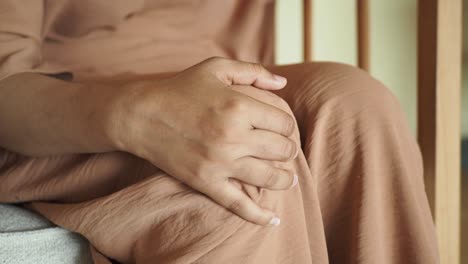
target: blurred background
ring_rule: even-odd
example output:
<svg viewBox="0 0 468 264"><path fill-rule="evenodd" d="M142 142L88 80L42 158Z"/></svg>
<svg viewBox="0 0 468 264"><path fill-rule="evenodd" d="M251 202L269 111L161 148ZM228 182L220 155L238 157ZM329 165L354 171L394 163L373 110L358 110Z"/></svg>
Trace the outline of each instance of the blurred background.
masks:
<svg viewBox="0 0 468 264"><path fill-rule="evenodd" d="M373 76L387 85L399 99L407 115L408 121L416 137L417 125L416 118L417 106L416 102L417 94L417 0L370 0L371 67L370 71ZM343 0L314 0L313 19L313 27L314 37L313 50L314 60L335 61L356 65L357 61L356 46L356 10L355 1ZM302 0L277 0L276 17L276 60L278 64L298 63L302 61ZM468 0L464 0L464 29L463 58L462 119L460 144L462 148L462 237L461 245L462 263L468 263Z"/></svg>

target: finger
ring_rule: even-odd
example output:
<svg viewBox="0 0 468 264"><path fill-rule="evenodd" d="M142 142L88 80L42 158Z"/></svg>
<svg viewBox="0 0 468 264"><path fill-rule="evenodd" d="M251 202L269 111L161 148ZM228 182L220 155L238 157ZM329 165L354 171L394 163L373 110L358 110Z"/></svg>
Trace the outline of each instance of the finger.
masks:
<svg viewBox="0 0 468 264"><path fill-rule="evenodd" d="M299 150L299 146L297 146L296 142L289 138L276 133L264 130L255 129L255 130L250 131L249 136L245 139L246 144L242 145L246 148L246 154L253 157L264 160L279 161L288 161L296 158Z"/></svg>
<svg viewBox="0 0 468 264"><path fill-rule="evenodd" d="M277 106L285 105L283 106L287 108L287 103L279 97L267 91L252 88L251 86L237 85L232 87L233 90L251 98L252 105L251 106L250 122L253 127L259 129L268 130L288 137L292 135L296 126L295 120L292 115L281 109Z"/></svg>
<svg viewBox="0 0 468 264"><path fill-rule="evenodd" d="M264 103L254 100L258 103L252 104L252 110L249 116L250 120L249 119L250 124L253 128L258 129L274 132L287 137L291 136L293 134L295 126L295 120L289 114L284 111L277 108Z"/></svg>
<svg viewBox="0 0 468 264"><path fill-rule="evenodd" d="M232 85L230 88L233 90L253 98L257 100L275 107L285 110L281 108L287 108L289 107L287 103L280 97L272 92L260 89L256 89L249 85Z"/></svg>
<svg viewBox="0 0 468 264"><path fill-rule="evenodd" d="M227 84L250 85L263 89L272 90L278 90L283 88L287 85L287 80L286 78L272 73L265 68L261 64L218 58L214 58L213 61L216 67L214 69L219 79L223 81Z"/></svg>
<svg viewBox="0 0 468 264"><path fill-rule="evenodd" d="M236 187L230 182L227 180L217 184L220 186L215 186L211 192L207 193L212 199L221 205L234 213L244 219L255 224L264 225L268 225L268 224L276 226L280 224L280 219L272 212L259 206L246 195L243 191Z"/></svg>
<svg viewBox="0 0 468 264"><path fill-rule="evenodd" d="M292 169L284 169L275 167L271 165L266 162L250 157L244 157L237 161L237 167L232 177L254 186L260 187L273 190L286 190L291 188L295 186L298 181L298 177Z"/></svg>

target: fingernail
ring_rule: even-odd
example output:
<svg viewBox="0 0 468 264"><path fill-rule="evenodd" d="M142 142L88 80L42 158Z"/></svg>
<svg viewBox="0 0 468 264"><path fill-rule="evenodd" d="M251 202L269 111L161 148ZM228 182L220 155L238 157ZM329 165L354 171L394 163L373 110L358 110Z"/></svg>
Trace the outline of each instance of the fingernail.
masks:
<svg viewBox="0 0 468 264"><path fill-rule="evenodd" d="M269 224L275 226L279 226L281 222L280 218L276 217L274 217L270 220Z"/></svg>
<svg viewBox="0 0 468 264"><path fill-rule="evenodd" d="M295 174L294 173L293 180L292 184L290 188L291 189L298 184L298 176Z"/></svg>
<svg viewBox="0 0 468 264"><path fill-rule="evenodd" d="M287 79L284 77L277 75L273 74L273 75L275 82L279 83L277 84L285 85L287 83Z"/></svg>

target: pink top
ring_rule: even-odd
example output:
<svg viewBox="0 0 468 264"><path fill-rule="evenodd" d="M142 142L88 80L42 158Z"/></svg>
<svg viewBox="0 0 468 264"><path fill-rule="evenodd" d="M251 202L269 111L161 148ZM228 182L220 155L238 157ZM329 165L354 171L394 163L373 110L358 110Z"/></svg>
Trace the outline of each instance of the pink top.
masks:
<svg viewBox="0 0 468 264"><path fill-rule="evenodd" d="M144 74L182 70L208 57L219 56L268 64L273 63L273 52L274 0L268 0L126 0L116 0L112 1L100 0L36 0L32 1L0 0L0 79L15 73L26 71L52 73L68 71L73 73L76 79L82 79L128 73Z"/></svg>

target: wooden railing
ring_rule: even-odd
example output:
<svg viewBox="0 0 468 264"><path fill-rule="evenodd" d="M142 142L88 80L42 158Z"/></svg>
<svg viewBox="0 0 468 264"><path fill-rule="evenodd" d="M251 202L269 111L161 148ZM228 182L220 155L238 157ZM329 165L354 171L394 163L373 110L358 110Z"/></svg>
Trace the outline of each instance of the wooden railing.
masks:
<svg viewBox="0 0 468 264"><path fill-rule="evenodd" d="M460 263L460 155L461 88L462 0L418 0L418 138L424 162L424 175L427 194L436 225L442 264L455 264ZM369 14L370 10L369 0L356 0L357 20L357 42L358 66L363 69L371 71L370 58L371 57L369 27L371 23ZM312 16L313 0L303 0L304 61L311 61L313 57L313 22Z"/></svg>

